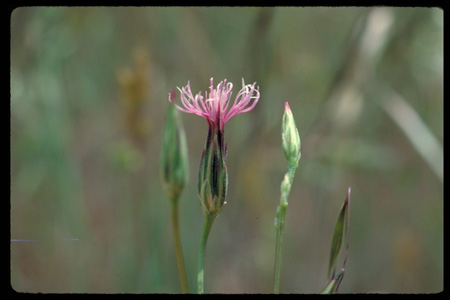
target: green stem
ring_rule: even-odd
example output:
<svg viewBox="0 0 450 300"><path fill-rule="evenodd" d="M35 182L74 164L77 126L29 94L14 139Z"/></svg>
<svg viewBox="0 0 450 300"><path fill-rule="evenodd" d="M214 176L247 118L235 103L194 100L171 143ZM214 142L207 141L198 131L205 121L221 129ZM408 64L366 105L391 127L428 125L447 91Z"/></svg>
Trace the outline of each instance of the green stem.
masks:
<svg viewBox="0 0 450 300"><path fill-rule="evenodd" d="M278 294L279 292L279 287L281 267L281 255L282 241L284 229L284 224L285 214L287 206L286 206L279 205L277 211L276 222L276 239L275 260L275 264L274 287L274 294Z"/></svg>
<svg viewBox="0 0 450 300"><path fill-rule="evenodd" d="M288 178L288 185L286 186L286 190L283 190L283 185L282 188L280 201L280 205L277 207L276 222L276 239L275 260L274 283L274 294L279 294L280 279L281 271L281 254L283 234L284 232L285 216L288 204L288 199L290 192L293 180L295 174L296 166L289 165L289 170L287 174Z"/></svg>
<svg viewBox="0 0 450 300"><path fill-rule="evenodd" d="M175 245L175 250L177 266L179 277L182 293L188 293L188 287L185 268L180 234L178 218L178 203L177 199L172 199L171 203L172 203L171 209L173 233Z"/></svg>
<svg viewBox="0 0 450 300"><path fill-rule="evenodd" d="M203 294L204 288L204 262L205 250L208 237L213 223L216 216L217 215L211 215L207 214L205 218L204 226L202 235L200 248L199 252L198 267L198 294Z"/></svg>

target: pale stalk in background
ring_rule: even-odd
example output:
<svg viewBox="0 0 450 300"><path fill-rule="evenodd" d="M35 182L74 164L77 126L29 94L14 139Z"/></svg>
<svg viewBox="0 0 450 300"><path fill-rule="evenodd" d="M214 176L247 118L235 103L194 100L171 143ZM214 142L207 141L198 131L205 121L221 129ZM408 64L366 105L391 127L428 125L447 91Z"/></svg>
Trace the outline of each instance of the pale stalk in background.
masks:
<svg viewBox="0 0 450 300"><path fill-rule="evenodd" d="M177 266L179 277L181 289L183 293L189 293L188 287L185 267L182 246L178 217L179 213L178 206L178 199L172 199L171 203L171 214L173 233L175 246L175 250Z"/></svg>

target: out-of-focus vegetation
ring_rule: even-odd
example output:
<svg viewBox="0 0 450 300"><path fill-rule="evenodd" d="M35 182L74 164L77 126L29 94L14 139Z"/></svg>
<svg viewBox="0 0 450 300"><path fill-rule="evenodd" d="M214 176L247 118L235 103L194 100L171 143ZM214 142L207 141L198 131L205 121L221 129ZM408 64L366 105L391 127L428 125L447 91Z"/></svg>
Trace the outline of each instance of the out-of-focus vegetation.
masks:
<svg viewBox="0 0 450 300"><path fill-rule="evenodd" d="M113 8L99 7L32 7L15 9L11 15L11 197L10 226L11 239L34 240L10 242L11 287L20 292L143 293L180 293L170 221L170 207L159 177L160 146L169 91L190 81L193 92L207 90L210 76L217 82L225 78L239 88L243 77L247 83L257 82L262 96L254 111L234 117L226 126L225 137L228 144L229 191L227 202L210 235L205 264L205 293L272 293L275 240L274 218L280 195L280 184L287 165L281 148L281 119L285 100L290 103L302 141L302 156L291 192L285 227L280 293L319 293L326 286L330 244L337 215L349 185L352 189L350 244L345 276L339 291L345 293L385 292L396 293L439 292L443 287L443 10L436 8L359 7L208 8L158 7ZM190 289L195 292L197 255L204 216L197 195L197 169L207 130L206 122L198 116L182 114L188 140L190 163L189 182L180 200L180 226Z"/></svg>

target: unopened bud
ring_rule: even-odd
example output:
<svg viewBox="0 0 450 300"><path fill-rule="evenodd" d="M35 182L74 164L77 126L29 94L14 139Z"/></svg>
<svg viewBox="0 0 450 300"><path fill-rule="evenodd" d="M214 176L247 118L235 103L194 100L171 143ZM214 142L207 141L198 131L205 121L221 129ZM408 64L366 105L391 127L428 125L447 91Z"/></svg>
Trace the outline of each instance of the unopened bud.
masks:
<svg viewBox="0 0 450 300"><path fill-rule="evenodd" d="M299 135L292 112L287 101L285 104L285 108L282 121L282 146L285 156L288 161L290 165L297 167L301 154L300 150L301 146L300 136Z"/></svg>
<svg viewBox="0 0 450 300"><path fill-rule="evenodd" d="M163 134L161 158L161 176L168 193L171 199L178 199L188 179L188 160L186 139L183 127L177 111L173 104L169 104L166 123ZM169 93L169 101L173 99L174 93Z"/></svg>

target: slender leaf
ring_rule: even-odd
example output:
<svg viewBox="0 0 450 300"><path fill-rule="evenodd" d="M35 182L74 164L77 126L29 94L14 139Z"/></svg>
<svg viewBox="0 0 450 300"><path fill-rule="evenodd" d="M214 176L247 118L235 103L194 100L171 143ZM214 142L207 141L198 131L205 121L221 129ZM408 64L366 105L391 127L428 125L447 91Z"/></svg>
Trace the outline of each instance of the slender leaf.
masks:
<svg viewBox="0 0 450 300"><path fill-rule="evenodd" d="M343 271L339 273L331 280L330 281L326 287L322 292L322 294L331 294L335 292L336 292L343 277L344 273Z"/></svg>
<svg viewBox="0 0 450 300"><path fill-rule="evenodd" d="M349 186L347 196L342 206L336 222L331 245L329 262L328 275L330 277L334 280L334 275L336 267L336 263L342 248L344 236L345 233L346 237L345 238L347 243L346 248L346 252L342 269L342 276L344 271L348 248L348 234L349 214L350 196L351 192L351 188Z"/></svg>

